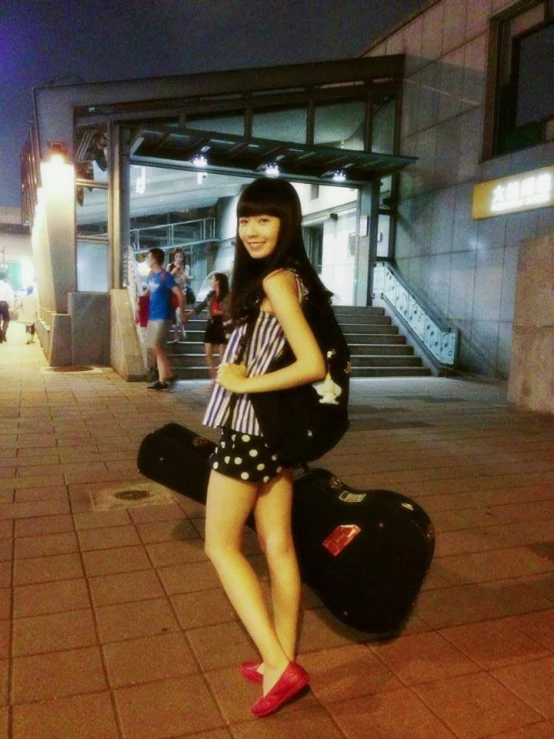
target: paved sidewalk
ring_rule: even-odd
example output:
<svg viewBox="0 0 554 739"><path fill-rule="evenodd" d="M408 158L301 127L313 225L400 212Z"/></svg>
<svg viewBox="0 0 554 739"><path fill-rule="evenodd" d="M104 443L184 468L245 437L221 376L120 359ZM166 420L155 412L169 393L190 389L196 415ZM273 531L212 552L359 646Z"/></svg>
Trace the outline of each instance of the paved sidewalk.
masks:
<svg viewBox="0 0 554 739"><path fill-rule="evenodd" d="M256 654L224 595L202 549L203 507L144 480L136 470L136 452L145 434L172 420L200 430L209 382L179 383L172 393L148 393L144 384L125 383L112 370L56 371L47 367L39 345L27 346L21 326L12 323L7 343L0 346L0 739L178 739L447 739L452 738L553 739L554 723L554 419L509 409L502 385L435 379L353 381L352 428L344 442L321 463L358 488L387 487L414 497L430 513L437 531L437 555L406 630L389 643L371 641L369 636L343 627L304 589L299 659L312 675L312 688L308 694L268 719L254 719L249 710L260 689L239 677L237 665ZM245 542L254 566L266 577L263 559L251 533Z"/></svg>

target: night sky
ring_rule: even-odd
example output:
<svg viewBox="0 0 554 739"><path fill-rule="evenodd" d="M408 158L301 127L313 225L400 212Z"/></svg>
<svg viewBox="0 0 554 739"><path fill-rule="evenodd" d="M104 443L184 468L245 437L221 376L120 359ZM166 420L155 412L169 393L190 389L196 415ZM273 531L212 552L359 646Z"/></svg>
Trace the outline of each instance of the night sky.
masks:
<svg viewBox="0 0 554 739"><path fill-rule="evenodd" d="M415 10L426 5L428 0L0 0L0 206L20 207L19 155L28 133L32 110L32 88L55 84L116 80L348 58L357 56L382 34Z"/></svg>

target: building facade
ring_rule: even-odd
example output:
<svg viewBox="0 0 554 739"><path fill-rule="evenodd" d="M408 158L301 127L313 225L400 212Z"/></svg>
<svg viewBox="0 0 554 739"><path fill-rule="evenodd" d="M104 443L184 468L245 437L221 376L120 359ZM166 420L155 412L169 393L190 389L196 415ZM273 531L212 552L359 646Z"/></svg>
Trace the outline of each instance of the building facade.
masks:
<svg viewBox="0 0 554 739"><path fill-rule="evenodd" d="M538 410L553 410L553 336L554 130L552 46L554 2L545 0L437 0L403 22L357 60L107 84L75 85L35 90L35 126L28 150L26 211L30 219L49 358L76 362L84 316L110 310L109 294L124 287L124 252L139 234L131 219L148 202L155 213L152 168L183 170L194 178L187 197L196 199L189 222L215 217L217 224L202 248L201 268L229 268L232 249L231 209L237 191L222 189L209 206L200 197L209 187L193 163L204 156L207 176L258 176L276 162L302 194L309 250L322 275L344 304L365 305L384 296L372 270L380 263L394 267L408 293L442 322L461 334L456 369L473 375L510 381L513 401ZM69 159L56 176L46 161L53 148L64 150ZM347 174L343 190L328 201L331 179ZM529 310L530 296L540 295L541 311ZM166 187L177 187L175 179L159 177ZM405 309L401 317L409 327L411 317Z"/></svg>
<svg viewBox="0 0 554 739"><path fill-rule="evenodd" d="M436 312L461 330L460 369L483 376L507 379L517 371L529 347L519 348L517 341L516 289L519 271L539 240L544 280L542 292L549 309L543 317L540 356L551 357L541 372L552 389L554 357L553 327L554 239L554 168L539 183L546 192L542 203L523 209L504 200L504 208L477 219L473 212L474 189L477 184L508 178L500 187L533 179L535 171L554 166L554 75L553 60L554 4L546 1L515 2L508 0L438 0L400 26L366 52L378 56L401 53L406 55L400 152L417 157L417 162L401 174L395 252L396 264L409 285L429 302Z"/></svg>

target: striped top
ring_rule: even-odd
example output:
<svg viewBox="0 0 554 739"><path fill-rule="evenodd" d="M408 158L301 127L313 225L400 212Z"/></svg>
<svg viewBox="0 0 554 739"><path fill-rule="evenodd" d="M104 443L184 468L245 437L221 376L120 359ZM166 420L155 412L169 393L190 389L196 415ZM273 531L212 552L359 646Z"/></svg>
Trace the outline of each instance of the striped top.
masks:
<svg viewBox="0 0 554 739"><path fill-rule="evenodd" d="M265 374L271 361L281 354L286 342L285 335L276 317L268 312L260 311L257 317L252 337L246 349L242 362L246 364L248 377ZM229 403L233 394L216 383L205 413L203 424L214 428L228 426L243 433L260 436L261 430L248 394L238 394L233 414L233 418L229 418ZM237 355L241 339L247 329L247 322L234 330L227 345L223 358L225 363L234 363Z"/></svg>
<svg viewBox="0 0 554 739"><path fill-rule="evenodd" d="M260 311L257 317L252 336L241 361L246 364L248 377L258 376L267 373L270 363L281 354L286 344L286 337L276 317L268 312ZM237 394L232 418L229 417L229 405L233 394L216 383L204 416L203 424L215 428L227 426L239 432L258 436L262 435L261 430L248 394ZM235 329L231 335L223 357L223 362L235 363L241 340L247 330L249 324L245 323ZM293 271L298 287L298 296L300 303L308 292L300 277Z"/></svg>

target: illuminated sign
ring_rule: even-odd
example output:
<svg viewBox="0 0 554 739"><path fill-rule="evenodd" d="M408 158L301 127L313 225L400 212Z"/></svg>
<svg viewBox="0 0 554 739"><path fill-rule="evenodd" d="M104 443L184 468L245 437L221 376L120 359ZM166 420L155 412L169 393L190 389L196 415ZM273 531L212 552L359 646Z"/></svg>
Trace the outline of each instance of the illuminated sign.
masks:
<svg viewBox="0 0 554 739"><path fill-rule="evenodd" d="M472 215L474 219L487 218L508 213L520 212L554 205L554 166L552 166L516 175L482 183L474 186L473 194Z"/></svg>

